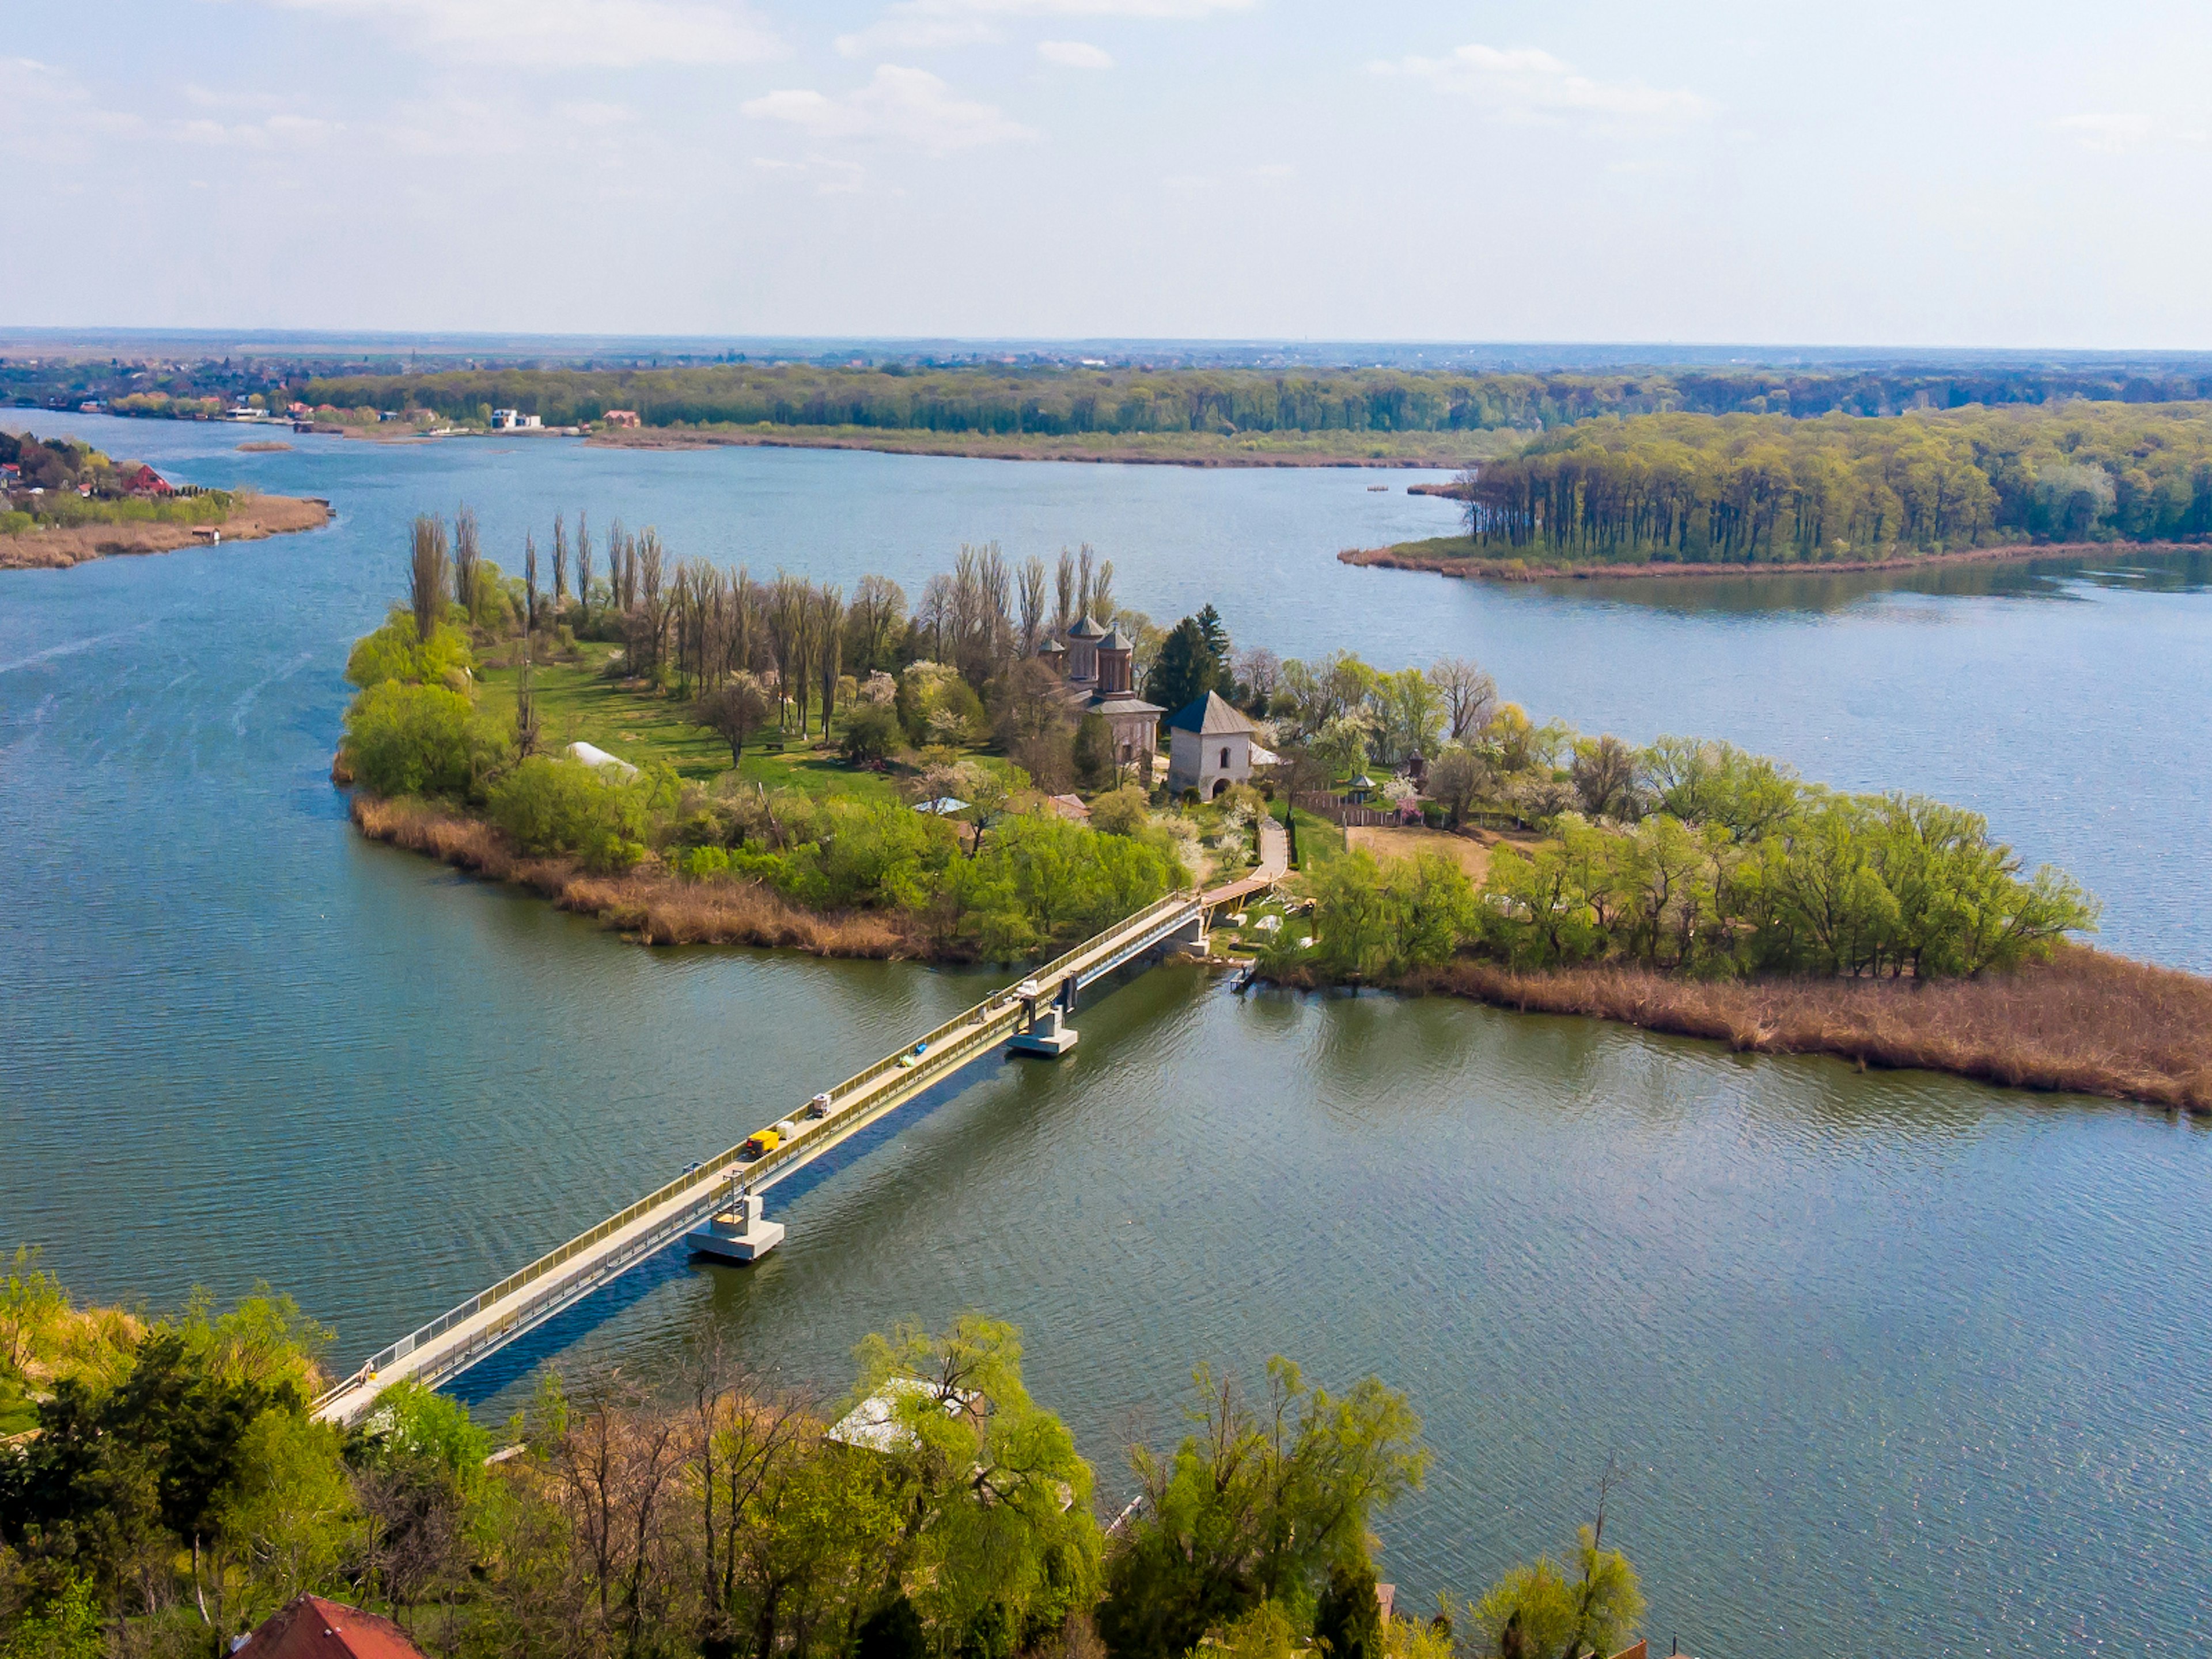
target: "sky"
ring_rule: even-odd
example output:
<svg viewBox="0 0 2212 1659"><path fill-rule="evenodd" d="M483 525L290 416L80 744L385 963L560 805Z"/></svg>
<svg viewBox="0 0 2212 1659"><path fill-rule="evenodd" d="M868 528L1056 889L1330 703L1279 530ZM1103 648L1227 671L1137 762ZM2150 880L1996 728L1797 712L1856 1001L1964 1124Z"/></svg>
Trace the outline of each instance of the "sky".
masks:
<svg viewBox="0 0 2212 1659"><path fill-rule="evenodd" d="M2212 348L2212 12L2198 3L1952 0L1309 3L1277 0L171 0L38 7L16 0L0 10L0 325L842 336L1667 342L2174 349Z"/></svg>

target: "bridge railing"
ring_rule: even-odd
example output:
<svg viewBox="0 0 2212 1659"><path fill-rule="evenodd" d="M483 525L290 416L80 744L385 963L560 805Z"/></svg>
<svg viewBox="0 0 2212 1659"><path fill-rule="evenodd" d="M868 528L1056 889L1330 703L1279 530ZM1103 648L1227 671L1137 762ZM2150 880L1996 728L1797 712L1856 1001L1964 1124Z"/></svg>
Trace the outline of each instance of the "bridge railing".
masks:
<svg viewBox="0 0 2212 1659"><path fill-rule="evenodd" d="M362 1368L327 1392L318 1403L331 1401L469 1320L512 1297L648 1214L697 1189L729 1182L723 1171L742 1155L742 1142L692 1169L372 1356ZM1024 975L1042 984L1065 973L1097 950L1101 939L1138 931L1194 902L1189 895L1177 894L1163 899ZM917 1041L930 1051L964 1027L984 1021L1020 1000L1008 987L947 1020ZM830 1091L833 1099L856 1093L896 1069L913 1048L909 1046L850 1077ZM743 1179L750 1180L796 1155L808 1139L805 1133L746 1167ZM927 1073L940 1069L941 1060L909 1068Z"/></svg>

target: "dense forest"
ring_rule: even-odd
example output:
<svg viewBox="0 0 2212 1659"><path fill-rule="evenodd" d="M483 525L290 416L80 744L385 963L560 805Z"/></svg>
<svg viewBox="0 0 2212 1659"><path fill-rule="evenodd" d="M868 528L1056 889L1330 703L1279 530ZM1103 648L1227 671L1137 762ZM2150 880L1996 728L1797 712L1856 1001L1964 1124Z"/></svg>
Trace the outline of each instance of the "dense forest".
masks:
<svg viewBox="0 0 2212 1659"><path fill-rule="evenodd" d="M1474 374L1370 369L1283 373L1206 369L934 368L896 363L854 368L737 363L653 369L483 369L425 374L315 378L304 387L305 401L343 408L423 409L453 418L480 417L494 407L514 407L556 424L595 419L613 407L636 410L645 426L717 423L1036 435L1161 433L1404 432L1547 429L1604 415L1690 414L1888 415L1919 408L2045 403L2064 398L2134 403L2212 397L2212 376L2001 370L1956 373L1680 371L1595 374Z"/></svg>
<svg viewBox="0 0 2212 1659"><path fill-rule="evenodd" d="M1516 457L1484 465L1462 478L1470 540L1493 556L1547 556L1571 560L1746 562L1871 557L2031 541L2177 540L2212 535L2212 408L2195 404L2134 406L2075 401L2038 408L1915 413L1891 421L1672 414L1591 422L1538 440Z"/></svg>

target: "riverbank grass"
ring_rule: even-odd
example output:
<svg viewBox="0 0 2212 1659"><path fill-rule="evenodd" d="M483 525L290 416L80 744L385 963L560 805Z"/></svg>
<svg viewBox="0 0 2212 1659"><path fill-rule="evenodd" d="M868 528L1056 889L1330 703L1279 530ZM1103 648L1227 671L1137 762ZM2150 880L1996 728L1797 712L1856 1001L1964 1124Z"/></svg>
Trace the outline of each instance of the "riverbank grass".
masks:
<svg viewBox="0 0 2212 1659"><path fill-rule="evenodd" d="M572 742L586 742L640 768L665 765L688 781L709 782L729 772L730 751L725 738L690 720L691 703L671 692L607 677L604 667L616 647L584 643L574 661L534 664L531 672L541 750L558 754ZM769 726L752 737L744 750L738 777L770 791L795 787L814 796L842 793L881 799L895 798L896 786L885 774L850 767L833 746ZM520 669L507 665L480 671L480 707L506 728L513 727Z"/></svg>

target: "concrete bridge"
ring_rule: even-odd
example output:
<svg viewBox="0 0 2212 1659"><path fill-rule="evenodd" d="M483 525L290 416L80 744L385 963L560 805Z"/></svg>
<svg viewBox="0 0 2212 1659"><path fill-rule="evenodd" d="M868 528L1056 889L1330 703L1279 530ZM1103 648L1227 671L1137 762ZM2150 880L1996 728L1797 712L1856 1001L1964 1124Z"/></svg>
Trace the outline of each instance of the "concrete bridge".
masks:
<svg viewBox="0 0 2212 1659"><path fill-rule="evenodd" d="M1262 821L1261 866L1250 877L1211 891L1173 895L1121 921L801 1106L779 1122L792 1131L769 1150L752 1152L768 1132L690 1165L683 1175L376 1353L314 1403L316 1417L345 1424L366 1415L382 1390L408 1378L434 1388L564 1311L611 1279L685 1236L697 1232L714 1253L748 1260L774 1246L783 1230L763 1216L764 1194L775 1185L1002 1043L1029 1040L1035 1052L1060 1053L1073 1038L1059 1023L1081 988L1144 954L1171 943L1202 946L1209 915L1272 884L1287 868L1282 832L1270 819Z"/></svg>

